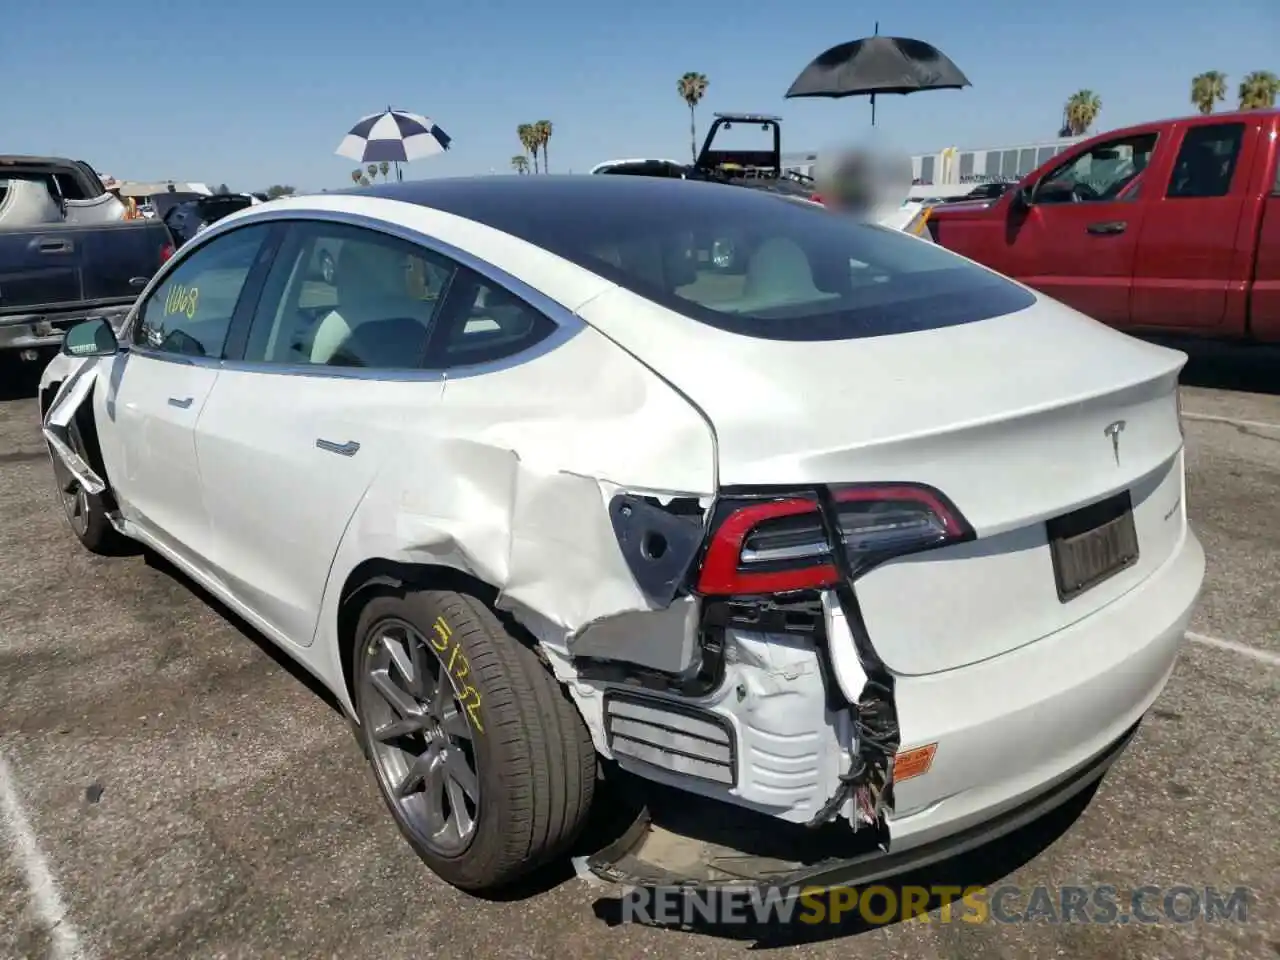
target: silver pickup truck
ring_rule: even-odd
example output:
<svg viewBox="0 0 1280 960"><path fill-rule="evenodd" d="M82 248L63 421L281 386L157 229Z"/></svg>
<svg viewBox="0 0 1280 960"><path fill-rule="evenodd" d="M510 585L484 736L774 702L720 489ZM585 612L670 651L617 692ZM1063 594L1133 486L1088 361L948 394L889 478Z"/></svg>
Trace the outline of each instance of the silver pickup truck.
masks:
<svg viewBox="0 0 1280 960"><path fill-rule="evenodd" d="M161 220L125 219L125 207L106 190L96 172L83 162L51 157L0 156L0 362L12 355L33 361L57 349L66 328L88 317L123 318L144 286L173 250L171 235Z"/></svg>

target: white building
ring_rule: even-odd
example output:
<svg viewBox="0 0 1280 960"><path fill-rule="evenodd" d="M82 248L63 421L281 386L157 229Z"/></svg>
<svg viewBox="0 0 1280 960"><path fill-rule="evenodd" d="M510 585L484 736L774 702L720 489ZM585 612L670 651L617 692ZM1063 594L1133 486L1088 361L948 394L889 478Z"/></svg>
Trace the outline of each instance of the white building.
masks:
<svg viewBox="0 0 1280 960"><path fill-rule="evenodd" d="M969 192L976 184L994 181L1017 181L1069 147L1087 138L1081 136L1040 140L1002 147L963 149L952 147L912 157L913 186L910 193L913 199L956 196ZM813 152L801 153L783 153L782 167L811 175L818 155Z"/></svg>

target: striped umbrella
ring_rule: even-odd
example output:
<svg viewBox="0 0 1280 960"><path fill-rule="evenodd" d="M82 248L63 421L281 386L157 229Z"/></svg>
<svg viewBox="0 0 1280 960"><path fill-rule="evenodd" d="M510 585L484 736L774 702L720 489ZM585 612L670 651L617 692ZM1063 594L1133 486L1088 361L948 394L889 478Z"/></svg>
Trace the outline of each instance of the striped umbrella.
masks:
<svg viewBox="0 0 1280 960"><path fill-rule="evenodd" d="M338 146L336 154L363 163L374 163L384 161L399 163L436 155L450 148L451 138L428 117L389 108L383 112L367 116L354 125Z"/></svg>

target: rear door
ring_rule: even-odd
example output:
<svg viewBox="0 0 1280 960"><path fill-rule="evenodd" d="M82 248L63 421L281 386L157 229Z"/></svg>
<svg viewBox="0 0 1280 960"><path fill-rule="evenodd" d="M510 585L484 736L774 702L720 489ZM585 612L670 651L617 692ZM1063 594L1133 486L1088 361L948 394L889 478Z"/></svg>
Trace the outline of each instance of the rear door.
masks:
<svg viewBox="0 0 1280 960"><path fill-rule="evenodd" d="M125 302L135 299L164 262L165 252L171 241L168 231L160 221L139 219L85 228L79 239L83 258L83 297L88 302Z"/></svg>
<svg viewBox="0 0 1280 960"><path fill-rule="evenodd" d="M428 334L456 267L450 260L377 231L321 221L291 221L251 321L237 326L225 365L200 418L196 443L213 531L213 555L219 577L233 594L283 639L306 647L311 641L331 563L350 518L387 457L395 453L407 421L430 423L442 393L443 377L423 371ZM341 249L332 285L311 269L318 249Z"/></svg>
<svg viewBox="0 0 1280 960"><path fill-rule="evenodd" d="M1130 325L1130 298L1138 245L1146 212L1146 185L1140 182L1157 144L1157 132L1148 131L1128 134L1096 144L1067 158L1033 185L1033 204L1028 208L1011 205L1005 231L1010 243L1005 270L1017 279L1104 323L1119 327Z"/></svg>
<svg viewBox="0 0 1280 960"><path fill-rule="evenodd" d="M32 313L41 310L54 310L78 304L83 300L81 266L84 248L76 231L70 228L53 226L38 230L0 231L0 315Z"/></svg>
<svg viewBox="0 0 1280 960"><path fill-rule="evenodd" d="M1208 333L1221 328L1233 312L1241 330L1244 324L1244 300L1253 265L1254 234L1239 235L1251 180L1251 166L1257 157L1261 131L1257 125L1238 121L1187 126L1175 133L1177 153L1171 166L1158 182L1151 183L1137 256L1132 299L1132 324L1153 329L1194 328ZM1234 296L1236 309L1228 311L1228 301Z"/></svg>

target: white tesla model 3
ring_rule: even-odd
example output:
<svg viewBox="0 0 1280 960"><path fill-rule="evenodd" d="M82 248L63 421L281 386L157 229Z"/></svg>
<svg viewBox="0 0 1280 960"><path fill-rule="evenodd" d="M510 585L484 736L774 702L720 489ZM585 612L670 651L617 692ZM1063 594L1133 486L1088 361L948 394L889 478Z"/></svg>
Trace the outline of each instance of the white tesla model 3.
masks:
<svg viewBox="0 0 1280 960"><path fill-rule="evenodd" d="M352 717L387 805L407 839L437 874L470 891L498 887L569 850L588 815L599 774L643 778L719 823L766 823L767 856L746 826L699 839L679 864L637 831L632 847L591 861L602 874L721 881L754 862L757 876L837 882L939 857L1006 831L1097 781L1167 682L1204 575L1204 553L1188 525L1177 379L1185 356L1123 335L967 260L911 236L741 188L653 178L581 176L439 180L271 202L227 217L182 248L151 282L120 331L92 321L74 329L41 381L42 420L71 527L89 550L111 552L130 539L159 552L322 679ZM710 252L727 243L743 253L741 271L719 270ZM318 251L336 260L326 281Z"/></svg>

